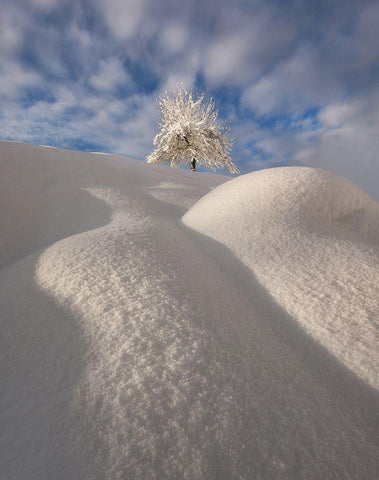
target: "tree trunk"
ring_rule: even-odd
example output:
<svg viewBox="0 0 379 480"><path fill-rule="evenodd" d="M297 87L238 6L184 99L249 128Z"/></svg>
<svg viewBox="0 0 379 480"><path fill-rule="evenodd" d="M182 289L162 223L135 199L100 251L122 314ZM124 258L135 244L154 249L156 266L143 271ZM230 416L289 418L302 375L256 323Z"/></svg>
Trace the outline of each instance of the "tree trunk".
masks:
<svg viewBox="0 0 379 480"><path fill-rule="evenodd" d="M196 158L192 158L192 160L190 162L191 171L196 171Z"/></svg>

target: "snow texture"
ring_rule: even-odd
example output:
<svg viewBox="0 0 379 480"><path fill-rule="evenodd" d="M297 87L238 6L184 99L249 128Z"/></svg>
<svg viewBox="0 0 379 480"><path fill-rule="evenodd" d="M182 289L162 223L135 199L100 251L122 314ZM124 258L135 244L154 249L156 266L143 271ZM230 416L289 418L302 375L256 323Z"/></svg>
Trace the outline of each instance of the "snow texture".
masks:
<svg viewBox="0 0 379 480"><path fill-rule="evenodd" d="M0 141L1 186L0 355L0 477L5 480L122 479L377 479L378 450L377 423L378 394L375 379L374 297L378 218L377 205L350 183L325 172L303 169L280 169L244 176L219 186L228 179L214 174L195 174L109 155L97 155Z"/></svg>
<svg viewBox="0 0 379 480"><path fill-rule="evenodd" d="M182 219L185 224L224 244L248 267L277 303L295 318L303 328L323 345L342 362L371 385L379 389L378 347L379 283L379 205L346 179L322 170L302 167L285 167L266 170L246 175L228 183L201 199Z"/></svg>

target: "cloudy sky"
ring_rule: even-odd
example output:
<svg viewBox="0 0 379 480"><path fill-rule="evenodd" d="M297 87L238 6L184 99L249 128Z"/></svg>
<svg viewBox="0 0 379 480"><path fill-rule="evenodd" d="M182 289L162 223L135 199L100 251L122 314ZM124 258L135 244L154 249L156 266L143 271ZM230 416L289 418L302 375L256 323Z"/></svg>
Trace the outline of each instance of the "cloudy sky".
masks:
<svg viewBox="0 0 379 480"><path fill-rule="evenodd" d="M0 35L0 138L83 150L113 152L143 160L151 151L158 118L155 99L166 90L170 91L182 82L196 91L203 90L215 99L220 115L230 127L235 143L232 156L242 173L269 166L305 164L330 169L348 176L379 200L379 2L360 0L187 0L1 0Z"/></svg>

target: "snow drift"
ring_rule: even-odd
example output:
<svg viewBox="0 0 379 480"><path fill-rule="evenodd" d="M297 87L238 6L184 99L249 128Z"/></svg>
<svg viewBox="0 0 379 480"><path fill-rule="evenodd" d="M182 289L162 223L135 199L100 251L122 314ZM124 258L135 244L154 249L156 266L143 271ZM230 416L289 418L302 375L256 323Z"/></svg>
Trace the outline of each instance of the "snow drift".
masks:
<svg viewBox="0 0 379 480"><path fill-rule="evenodd" d="M379 205L349 181L332 173L316 169L297 167L288 167L265 170L240 177L220 187L200 200L182 219L185 224L205 234L227 246L254 274L258 280L284 309L297 319L301 326L351 369L375 387L379 389L378 364L379 267Z"/></svg>
<svg viewBox="0 0 379 480"><path fill-rule="evenodd" d="M348 287L329 281L334 271L317 248L316 236L330 249L333 242L356 252L351 269L371 275L369 260L374 258L376 213L371 201L349 184L345 195L356 194L356 206L367 213L339 220L328 213L316 213L309 198L310 219L299 196L280 196L276 189L285 189L284 170L273 171L271 180L252 190L249 175L227 183L202 199L206 208L199 210L199 202L184 218L185 222L206 230L206 216L218 242L185 228L179 220L194 203L228 178L214 175L185 172L108 155L97 155L0 141L1 196L0 345L1 386L0 399L0 472L3 479L189 479L376 479L377 469L377 392L373 387L372 340L369 320L356 314L347 335L333 336L333 346L325 341L325 328L317 300L310 297L312 274L328 283L330 299L335 298L342 312L365 311L355 295L340 296ZM251 229L252 216L240 217L254 211L272 233L262 231L265 242ZM283 293L283 283L301 273L305 288L295 284L293 297ZM299 189L310 190L318 173L303 173L303 181L295 171ZM291 270L284 247L272 257L279 234L291 258L300 253ZM348 351L360 356L363 349L355 343L365 346L368 361L350 362ZM253 246L260 241L259 265L268 264L257 273ZM353 284L365 293L370 281L365 277ZM235 223L226 220L230 201L234 206ZM279 278L276 290L268 273L270 265ZM317 261L300 251L302 240L308 254L318 253ZM303 258L308 259L307 278L300 267ZM338 317L331 299L326 312ZM338 188L332 179L324 194ZM354 329L360 334L359 341L350 337ZM302 313L307 307L309 313L306 324ZM351 278L344 272L338 282ZM228 188L228 205L223 205ZM241 181L241 191L233 188ZM212 198L220 198L216 208Z"/></svg>

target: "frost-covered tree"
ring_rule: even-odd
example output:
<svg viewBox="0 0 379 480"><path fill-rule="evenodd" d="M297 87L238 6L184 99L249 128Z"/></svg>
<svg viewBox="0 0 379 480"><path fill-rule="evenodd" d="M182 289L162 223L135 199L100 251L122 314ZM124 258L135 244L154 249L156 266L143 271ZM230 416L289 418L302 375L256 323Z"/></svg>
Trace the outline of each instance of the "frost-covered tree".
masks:
<svg viewBox="0 0 379 480"><path fill-rule="evenodd" d="M230 173L239 173L230 156L232 141L229 136L229 129L216 123L218 114L212 98L208 103L204 103L204 93L199 94L197 98L193 97L192 92L186 90L182 84L175 92L172 98L167 93L159 98L157 102L161 113L160 130L154 140L155 149L147 159L148 163L170 162L170 166L178 166L182 163L190 163L191 170L195 171L197 162L213 169L226 167Z"/></svg>

